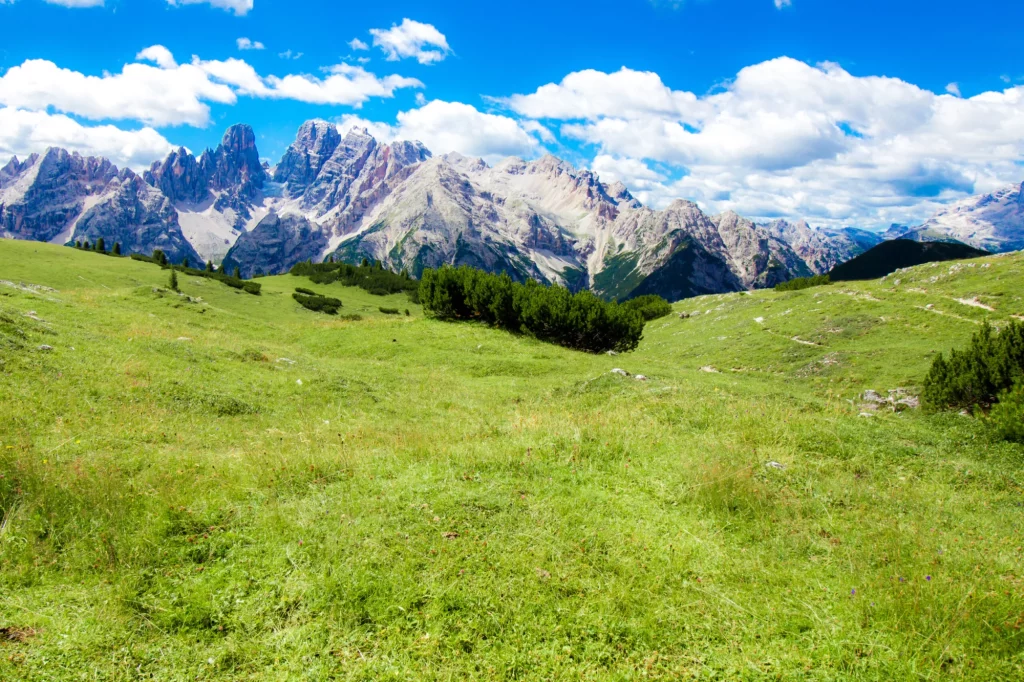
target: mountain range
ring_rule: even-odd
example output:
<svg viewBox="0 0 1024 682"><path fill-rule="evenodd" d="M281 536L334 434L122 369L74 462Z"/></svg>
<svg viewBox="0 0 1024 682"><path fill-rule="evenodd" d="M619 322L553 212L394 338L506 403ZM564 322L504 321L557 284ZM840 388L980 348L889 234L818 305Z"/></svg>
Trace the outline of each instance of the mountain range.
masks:
<svg viewBox="0 0 1024 682"><path fill-rule="evenodd" d="M21 161L15 158L0 170L0 233L2 237L65 243L76 240L119 242L125 252L148 253L159 247L173 260L214 261L248 276L283 272L299 261L333 257L352 262L367 258L418 276L424 268L461 263L594 292L609 299L656 293L673 300L695 295L771 286L794 277L821 274L880 243L886 236L865 230L812 228L802 221L759 224L731 212L708 216L694 203L678 199L662 210L653 210L635 199L622 183L603 183L597 175L549 155L532 162L512 157L494 165L454 153L435 156L419 142L401 141L385 144L358 127L343 135L332 122L307 121L276 167L261 162L253 130L244 124L230 127L217 149L208 149L198 157L181 147L140 175L99 158L83 157L55 147ZM1019 186L950 209L918 228L894 228L890 237L941 234L996 251L1024 247L1024 213Z"/></svg>

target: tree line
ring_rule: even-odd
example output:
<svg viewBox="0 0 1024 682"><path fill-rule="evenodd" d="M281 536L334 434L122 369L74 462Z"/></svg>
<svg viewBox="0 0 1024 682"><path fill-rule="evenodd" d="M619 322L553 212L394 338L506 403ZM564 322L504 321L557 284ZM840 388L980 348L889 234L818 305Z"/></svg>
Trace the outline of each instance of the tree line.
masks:
<svg viewBox="0 0 1024 682"><path fill-rule="evenodd" d="M419 299L426 312L437 319L454 321L475 320L515 333L524 334L573 349L591 352L628 351L635 349L641 340L645 319L640 310L629 306L604 301L590 291L582 291L574 294L564 287L542 285L532 280L522 283L515 282L506 274L492 274L466 266L444 266L435 270L425 269L419 285Z"/></svg>
<svg viewBox="0 0 1024 682"><path fill-rule="evenodd" d="M315 264L309 261L301 262L291 268L290 274L309 278L314 283L324 285L337 282L345 286L356 286L372 294L383 296L405 292L415 301L418 283L404 270L398 274L385 269L380 261L371 264L365 257L359 266L334 261L332 256L327 262Z"/></svg>

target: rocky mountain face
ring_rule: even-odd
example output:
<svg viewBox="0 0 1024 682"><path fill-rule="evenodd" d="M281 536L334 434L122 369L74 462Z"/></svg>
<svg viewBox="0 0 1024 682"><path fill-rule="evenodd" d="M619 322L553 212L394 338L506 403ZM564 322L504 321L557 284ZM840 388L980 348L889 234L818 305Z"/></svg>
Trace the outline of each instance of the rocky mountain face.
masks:
<svg viewBox="0 0 1024 682"><path fill-rule="evenodd" d="M825 274L832 270L835 266L852 258L884 241L884 237L877 233L851 228L837 229L811 228L805 221L793 223L777 219L766 226L769 233L779 240L787 243L806 264L813 274Z"/></svg>
<svg viewBox="0 0 1024 682"><path fill-rule="evenodd" d="M379 171L361 177L356 212L342 205L340 216L318 221L329 234L331 253L343 260L379 259L392 269L407 269L417 276L424 268L453 263L509 272L513 277L559 283L574 289L588 288L611 299L645 293L659 293L673 299L700 294L767 286L795 277L828 270L840 256L821 257L812 265L769 229L735 215L707 216L694 203L680 200L659 212L640 205L621 184L604 184L591 170L581 170L550 155L533 162L510 158L492 168L481 160L450 154L438 157L416 152L401 163L400 183L386 182ZM820 237L804 250L812 257L831 252L834 237ZM365 132L353 132L345 139L359 140L361 150L369 143ZM855 251L854 240L844 237L838 249ZM303 205L320 215L325 205L314 205L306 199ZM303 172L312 164L295 164ZM816 232L806 227L808 241Z"/></svg>
<svg viewBox="0 0 1024 682"><path fill-rule="evenodd" d="M265 216L263 189L270 176L260 161L253 130L248 125L234 125L227 130L220 145L214 150L206 149L198 159L182 147L174 151L163 161L154 163L144 175L146 182L158 189L169 199L179 215L179 222L184 233L203 259L221 261L239 236Z"/></svg>
<svg viewBox="0 0 1024 682"><path fill-rule="evenodd" d="M0 172L0 237L30 239L62 244L75 239L93 241L102 236L109 246L118 241L125 252L150 253L160 247L176 262L187 256L192 262L199 262L199 256L183 234L178 223L178 217L166 196L128 169L120 171L107 160L70 153L62 149L50 148L42 156L34 154L22 162L14 158Z"/></svg>
<svg viewBox="0 0 1024 682"><path fill-rule="evenodd" d="M244 124L229 128L219 146L196 157L182 147L138 177L99 159L85 159L57 149L21 162L16 159L0 170L0 228L5 236L65 242L77 238L121 241L124 248L147 253L161 247L175 259L215 260L246 275L283 272L301 260L334 256L350 262L368 258L420 275L423 269L448 264L464 264L596 292L611 299L656 292L672 299L701 294L770 286L790 278L824 272L881 240L876 234L854 230L816 230L801 222L758 225L732 212L710 217L691 202L678 200L660 212L641 205L621 183L604 184L596 174L551 156L532 161L510 158L494 166L455 153L435 157L419 142L382 143L360 128L342 135L333 123L316 120L302 124L295 140L274 170L261 163L252 129Z"/></svg>
<svg viewBox="0 0 1024 682"><path fill-rule="evenodd" d="M1024 184L1008 186L994 192L967 198L944 209L920 225L912 227L895 225L884 234L891 239L901 238L919 241L947 241L954 240L987 251L997 253L1024 249Z"/></svg>

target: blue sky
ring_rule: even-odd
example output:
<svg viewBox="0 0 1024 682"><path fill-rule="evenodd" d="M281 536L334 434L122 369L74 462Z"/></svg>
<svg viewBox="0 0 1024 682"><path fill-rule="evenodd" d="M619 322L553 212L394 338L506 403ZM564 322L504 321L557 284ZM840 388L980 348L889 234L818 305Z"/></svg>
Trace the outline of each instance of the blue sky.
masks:
<svg viewBox="0 0 1024 682"><path fill-rule="evenodd" d="M240 121L254 125L262 155L276 162L303 120L316 117L369 127L379 138L418 137L437 153L458 151L495 160L510 153L533 158L549 151L625 183L644 201L660 207L676 197L693 199L709 212L731 209L756 218L806 218L813 224L877 227L922 219L944 203L1024 178L1024 53L1019 49L1024 3L977 0L969 5L948 0L735 0L539 2L337 2L265 0L0 0L0 24L6 28L0 51L0 162L55 143L140 169L174 144L197 151L216 144L226 126Z"/></svg>

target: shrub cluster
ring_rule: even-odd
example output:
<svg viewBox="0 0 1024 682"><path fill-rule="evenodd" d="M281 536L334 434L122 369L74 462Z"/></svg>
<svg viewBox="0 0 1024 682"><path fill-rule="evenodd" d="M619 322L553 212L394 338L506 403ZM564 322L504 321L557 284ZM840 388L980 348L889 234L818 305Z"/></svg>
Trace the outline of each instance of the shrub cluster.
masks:
<svg viewBox="0 0 1024 682"><path fill-rule="evenodd" d="M131 259L156 264L166 269L170 269L191 276L211 279L221 282L230 287L241 290L253 295L261 295L262 284L243 279L239 276L237 267L234 276L220 270L212 271L212 263L208 263L205 269L195 269L183 265L175 266L170 264L165 254L159 250L155 250L152 257L139 254L131 254Z"/></svg>
<svg viewBox="0 0 1024 682"><path fill-rule="evenodd" d="M379 311L383 314L388 315L399 315L401 311L397 308L379 307Z"/></svg>
<svg viewBox="0 0 1024 682"><path fill-rule="evenodd" d="M130 258L134 260L156 264L162 266L167 266L169 262L165 254L161 249L154 250L152 257L137 253L131 253Z"/></svg>
<svg viewBox="0 0 1024 682"><path fill-rule="evenodd" d="M91 244L87 241L75 241L73 247L79 250L84 250L99 253L106 255L120 257L122 254L120 243L115 242L111 250L107 252L105 241L101 236L95 243Z"/></svg>
<svg viewBox="0 0 1024 682"><path fill-rule="evenodd" d="M941 354L936 358L925 380L922 395L923 404L932 410L955 409L968 409L978 406L986 408L998 402L1001 395L1024 382L1024 323L1012 322L1001 332L995 335L992 328L987 324L975 335L967 348L950 352L948 357Z"/></svg>
<svg viewBox="0 0 1024 682"><path fill-rule="evenodd" d="M991 421L998 435L1003 439L1014 442L1024 443L1024 381L1018 383L1014 388L1001 394L998 402L993 408L990 414Z"/></svg>
<svg viewBox="0 0 1024 682"><path fill-rule="evenodd" d="M342 302L338 299L320 295L307 289L296 289L292 296L299 304L308 309L315 312L321 312L331 315L335 315L342 306Z"/></svg>
<svg viewBox="0 0 1024 682"><path fill-rule="evenodd" d="M830 275L816 275L811 277L807 277L795 278L785 282L777 284L773 289L780 292L801 290L817 286L830 285L832 282Z"/></svg>
<svg viewBox="0 0 1024 682"><path fill-rule="evenodd" d="M672 312L671 304L660 296L653 294L648 294L631 299L623 303L623 307L640 312L645 321L651 321L666 316Z"/></svg>
<svg viewBox="0 0 1024 682"><path fill-rule="evenodd" d="M337 282L345 286L357 286L373 294L382 296L404 292L412 294L417 290L418 284L406 271L397 274L383 268L379 261L372 265L364 259L363 264L356 266L345 263L330 262L315 264L308 262L301 262L292 267L289 274L307 277L315 283L324 285Z"/></svg>
<svg viewBox="0 0 1024 682"><path fill-rule="evenodd" d="M212 272L183 266L169 266L178 271L191 276L209 278L223 283L230 287L241 290L253 295L261 295L261 284L256 282L246 280L217 271Z"/></svg>
<svg viewBox="0 0 1024 682"><path fill-rule="evenodd" d="M644 320L640 312L615 303L606 303L588 290L573 294L563 287L542 285L531 280L523 284L515 282L506 274L495 275L465 266L456 268L445 266L437 270L425 270L420 283L419 296L425 310L434 317L444 320L476 320L516 333L523 333L570 348L591 352L628 351L636 348L642 336Z"/></svg>

